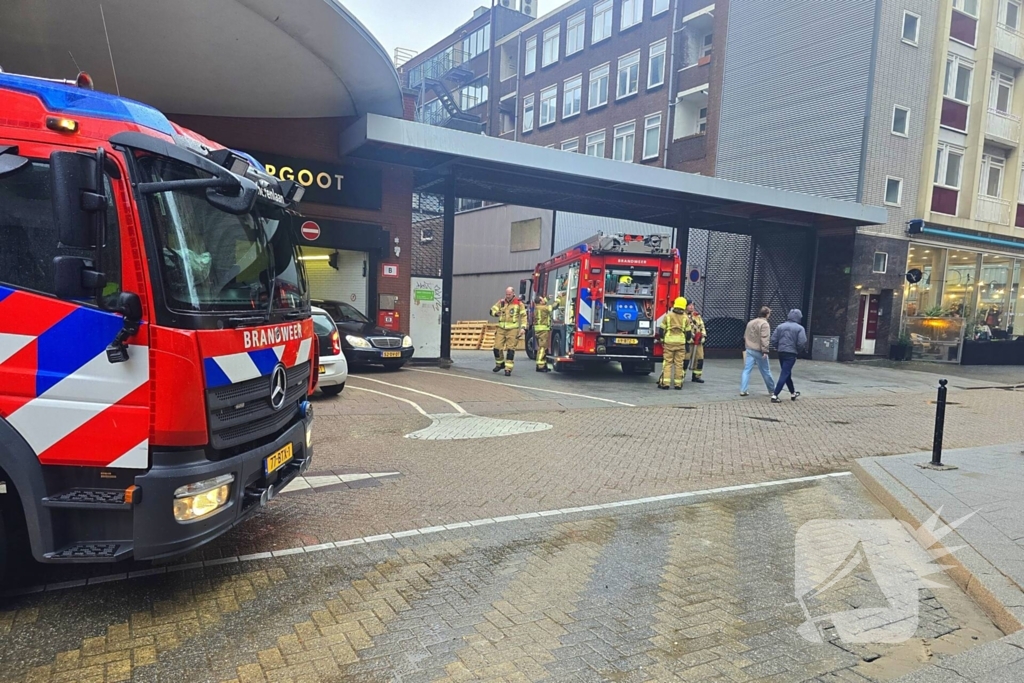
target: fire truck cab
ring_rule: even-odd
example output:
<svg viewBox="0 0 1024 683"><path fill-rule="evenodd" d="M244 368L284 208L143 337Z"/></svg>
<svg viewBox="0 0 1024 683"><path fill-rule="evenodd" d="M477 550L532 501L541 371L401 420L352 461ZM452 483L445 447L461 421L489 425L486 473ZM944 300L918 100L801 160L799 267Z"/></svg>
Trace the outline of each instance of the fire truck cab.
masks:
<svg viewBox="0 0 1024 683"><path fill-rule="evenodd" d="M662 349L657 337L656 321L667 311L681 290L681 263L678 251L672 247L670 235L607 235L600 233L582 243L554 256L536 267L533 279L521 281L521 295L532 302L537 294L544 296L553 307L549 354L557 371L563 371L567 366L599 362L619 361L625 374L651 374L662 357ZM527 339L528 354L534 359L536 350L532 332Z"/></svg>
<svg viewBox="0 0 1024 683"><path fill-rule="evenodd" d="M61 563L163 558L184 553L220 535L259 508L311 464L312 411L307 399L317 379L317 359L305 271L297 256L293 209L303 188L271 177L256 161L173 124L158 111L140 103L94 91L87 76L70 83L0 73L0 376L0 575L11 556L30 554L39 562Z"/></svg>

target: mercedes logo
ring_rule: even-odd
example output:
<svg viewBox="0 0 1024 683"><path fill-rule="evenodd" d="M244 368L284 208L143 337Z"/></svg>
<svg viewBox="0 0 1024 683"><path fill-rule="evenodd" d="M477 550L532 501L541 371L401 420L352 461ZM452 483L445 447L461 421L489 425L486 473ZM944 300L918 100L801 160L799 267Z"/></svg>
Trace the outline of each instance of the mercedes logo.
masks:
<svg viewBox="0 0 1024 683"><path fill-rule="evenodd" d="M278 364L274 369L270 378L270 394L269 401L271 406L275 411L280 410L283 406L286 398L287 382L287 377L285 368L282 364Z"/></svg>

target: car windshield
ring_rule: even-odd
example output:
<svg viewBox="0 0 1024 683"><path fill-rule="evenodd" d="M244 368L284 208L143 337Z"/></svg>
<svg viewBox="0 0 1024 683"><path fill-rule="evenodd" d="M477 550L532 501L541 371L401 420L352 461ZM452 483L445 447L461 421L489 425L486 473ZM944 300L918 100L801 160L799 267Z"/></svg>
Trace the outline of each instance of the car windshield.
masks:
<svg viewBox="0 0 1024 683"><path fill-rule="evenodd" d="M288 228L291 218L282 210L260 206L250 214L234 215L220 210L208 202L202 189L186 190L182 189L151 193L146 196L159 243L161 269L165 293L171 308L188 311L263 311L300 308L306 303L308 294L304 270L298 260L294 241ZM180 162L155 156L142 156L139 161L143 182L175 181L211 177L205 171ZM274 292L274 302L270 305L271 286Z"/></svg>
<svg viewBox="0 0 1024 683"><path fill-rule="evenodd" d="M329 306L331 311L332 317L339 322L346 322L369 323L369 319L354 307L344 302L330 302Z"/></svg>

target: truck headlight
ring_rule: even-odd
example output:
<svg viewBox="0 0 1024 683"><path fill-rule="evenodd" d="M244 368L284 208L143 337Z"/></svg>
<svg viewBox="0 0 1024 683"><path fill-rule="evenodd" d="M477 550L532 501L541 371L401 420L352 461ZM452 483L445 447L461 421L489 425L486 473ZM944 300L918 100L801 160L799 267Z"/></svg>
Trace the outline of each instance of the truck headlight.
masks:
<svg viewBox="0 0 1024 683"><path fill-rule="evenodd" d="M403 347L412 347L413 345L413 341L411 337L412 336L406 335L403 337L403 341L402 343Z"/></svg>
<svg viewBox="0 0 1024 683"><path fill-rule="evenodd" d="M369 342L365 338L350 335L346 335L346 341L352 346L358 348L370 348L371 346Z"/></svg>
<svg viewBox="0 0 1024 683"><path fill-rule="evenodd" d="M228 501L231 485L235 478L233 474L227 474L210 479L183 486L176 489L174 493L173 510L175 519L180 522L190 521L204 517L223 509Z"/></svg>

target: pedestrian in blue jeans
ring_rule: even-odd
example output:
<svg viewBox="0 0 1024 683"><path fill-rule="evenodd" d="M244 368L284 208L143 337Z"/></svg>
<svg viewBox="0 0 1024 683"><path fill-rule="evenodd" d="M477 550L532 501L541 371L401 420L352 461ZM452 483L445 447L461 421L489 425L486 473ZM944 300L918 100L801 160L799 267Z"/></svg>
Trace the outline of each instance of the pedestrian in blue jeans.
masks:
<svg viewBox="0 0 1024 683"><path fill-rule="evenodd" d="M756 363L766 386L769 396L773 391L775 382L772 376L768 360L768 355L771 335L770 326L768 320L771 314L771 309L765 306L760 309L759 316L748 323L744 334L745 344L745 366L741 377L740 396L747 396L751 371Z"/></svg>
<svg viewBox="0 0 1024 683"><path fill-rule="evenodd" d="M787 321L778 327L771 336L771 342L778 351L781 369L780 378L772 393L771 403L781 403L778 397L784 385L789 389L792 401L796 401L800 394L796 391L792 378L792 371L799 353L807 348L807 337L805 329L800 323L802 319L802 312L798 309L793 309L788 314Z"/></svg>

